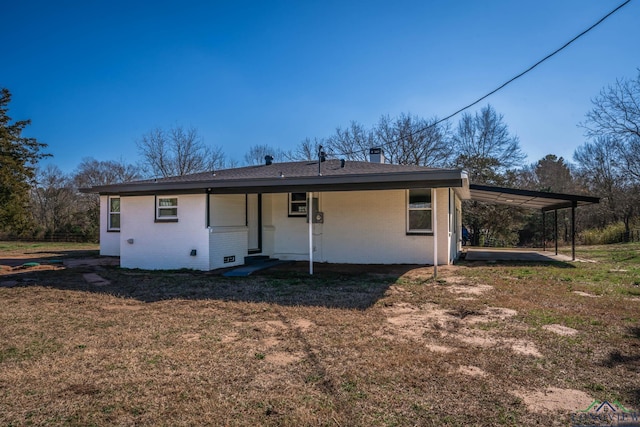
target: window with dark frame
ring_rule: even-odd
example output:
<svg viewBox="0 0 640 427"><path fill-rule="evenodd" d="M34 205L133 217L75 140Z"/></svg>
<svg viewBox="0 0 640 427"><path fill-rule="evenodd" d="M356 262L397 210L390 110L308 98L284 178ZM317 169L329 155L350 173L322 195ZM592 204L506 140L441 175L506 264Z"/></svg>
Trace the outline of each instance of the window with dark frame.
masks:
<svg viewBox="0 0 640 427"><path fill-rule="evenodd" d="M306 217L307 213L307 202L306 193L288 193L288 215L293 216Z"/></svg>
<svg viewBox="0 0 640 427"><path fill-rule="evenodd" d="M108 197L108 206L109 210L108 217L108 224L107 231L120 231L120 221L121 217L120 210L120 197Z"/></svg>
<svg viewBox="0 0 640 427"><path fill-rule="evenodd" d="M416 234L433 232L432 223L432 218L431 189L412 189L407 191L407 232Z"/></svg>

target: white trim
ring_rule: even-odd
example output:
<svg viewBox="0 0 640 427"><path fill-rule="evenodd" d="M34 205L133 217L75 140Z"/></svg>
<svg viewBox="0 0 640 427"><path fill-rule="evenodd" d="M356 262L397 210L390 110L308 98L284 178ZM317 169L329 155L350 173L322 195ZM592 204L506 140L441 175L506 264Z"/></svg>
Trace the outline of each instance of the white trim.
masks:
<svg viewBox="0 0 640 427"><path fill-rule="evenodd" d="M174 220L178 219L179 200L178 196L160 196L156 198L156 204L155 208L156 214L156 220L162 221L163 220ZM160 206L160 200L169 200L171 199L175 199L175 205ZM161 210L170 210L175 208L176 214L174 215L160 215Z"/></svg>
<svg viewBox="0 0 640 427"><path fill-rule="evenodd" d="M120 231L121 227L121 200L120 196L107 196L107 231ZM112 226L112 222L111 219L112 215L118 214L120 226L116 227ZM117 212L111 210L111 200L115 200L113 199L118 199L119 203L118 202L119 207Z"/></svg>

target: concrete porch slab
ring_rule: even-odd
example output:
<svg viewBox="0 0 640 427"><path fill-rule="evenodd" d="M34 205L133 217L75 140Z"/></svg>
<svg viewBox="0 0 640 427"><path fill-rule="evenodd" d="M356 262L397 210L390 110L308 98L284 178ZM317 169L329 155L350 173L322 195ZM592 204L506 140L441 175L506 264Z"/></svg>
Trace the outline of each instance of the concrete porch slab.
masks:
<svg viewBox="0 0 640 427"><path fill-rule="evenodd" d="M466 261L483 261L487 262L494 261L538 262L572 262L572 257L560 254L556 255L555 252L518 249L481 248L466 248Z"/></svg>

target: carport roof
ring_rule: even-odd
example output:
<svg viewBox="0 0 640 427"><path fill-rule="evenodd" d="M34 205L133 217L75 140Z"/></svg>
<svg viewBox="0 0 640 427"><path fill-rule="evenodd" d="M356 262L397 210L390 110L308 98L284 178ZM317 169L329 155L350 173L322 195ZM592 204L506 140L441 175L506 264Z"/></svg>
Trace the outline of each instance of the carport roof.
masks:
<svg viewBox="0 0 640 427"><path fill-rule="evenodd" d="M539 209L543 211L548 211L599 203L600 198L588 196L528 190L473 184L469 185L472 200L489 203L494 203L534 209Z"/></svg>

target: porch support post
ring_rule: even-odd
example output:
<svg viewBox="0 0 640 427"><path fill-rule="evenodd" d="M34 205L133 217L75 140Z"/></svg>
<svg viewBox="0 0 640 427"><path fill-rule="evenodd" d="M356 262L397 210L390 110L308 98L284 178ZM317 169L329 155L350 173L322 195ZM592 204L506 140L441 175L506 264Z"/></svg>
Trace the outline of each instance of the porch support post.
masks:
<svg viewBox="0 0 640 427"><path fill-rule="evenodd" d="M543 251L546 251L546 213L543 209L542 214L542 247Z"/></svg>
<svg viewBox="0 0 640 427"><path fill-rule="evenodd" d="M437 189L432 189L432 212L433 234L433 255L434 275L434 279L437 279L438 261L438 255L437 222Z"/></svg>
<svg viewBox="0 0 640 427"><path fill-rule="evenodd" d="M307 215L308 221L308 227L309 249L309 274L313 276L313 195L312 191L307 193L308 203Z"/></svg>
<svg viewBox="0 0 640 427"><path fill-rule="evenodd" d="M554 232L555 250L555 255L558 255L558 209L554 210Z"/></svg>
<svg viewBox="0 0 640 427"><path fill-rule="evenodd" d="M577 204L576 200L572 202L571 213L571 219L572 249L572 260L574 261L576 260L575 249L575 209L577 205Z"/></svg>

